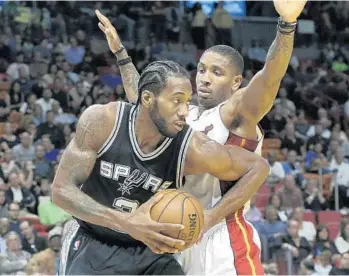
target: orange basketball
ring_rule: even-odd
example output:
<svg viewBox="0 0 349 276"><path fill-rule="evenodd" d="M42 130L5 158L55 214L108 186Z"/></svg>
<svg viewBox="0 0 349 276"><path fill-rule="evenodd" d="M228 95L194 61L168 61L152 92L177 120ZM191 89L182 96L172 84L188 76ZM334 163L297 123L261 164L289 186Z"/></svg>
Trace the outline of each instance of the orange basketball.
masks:
<svg viewBox="0 0 349 276"><path fill-rule="evenodd" d="M158 192L164 194L163 198L153 206L150 213L153 220L160 222L167 223L182 224L185 228L175 233L163 233L172 237L180 239L185 241L183 248L178 248L179 250L183 250L192 246L198 239L204 224L204 214L203 209L195 197L185 192L174 189L169 189Z"/></svg>

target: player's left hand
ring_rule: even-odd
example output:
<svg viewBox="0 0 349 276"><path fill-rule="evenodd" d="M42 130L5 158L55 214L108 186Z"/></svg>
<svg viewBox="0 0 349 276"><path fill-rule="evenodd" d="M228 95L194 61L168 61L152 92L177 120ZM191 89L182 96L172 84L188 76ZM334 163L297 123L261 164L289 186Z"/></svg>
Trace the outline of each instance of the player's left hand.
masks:
<svg viewBox="0 0 349 276"><path fill-rule="evenodd" d="M273 0L275 9L278 13L283 21L288 22L292 22L296 21L299 16L304 8L305 4L306 4L307 0Z"/></svg>
<svg viewBox="0 0 349 276"><path fill-rule="evenodd" d="M106 36L110 50L114 53L119 50L122 46L120 39L117 32L115 28L111 23L109 19L105 16L98 10L95 11L95 12L100 22L98 24L99 27L103 32Z"/></svg>

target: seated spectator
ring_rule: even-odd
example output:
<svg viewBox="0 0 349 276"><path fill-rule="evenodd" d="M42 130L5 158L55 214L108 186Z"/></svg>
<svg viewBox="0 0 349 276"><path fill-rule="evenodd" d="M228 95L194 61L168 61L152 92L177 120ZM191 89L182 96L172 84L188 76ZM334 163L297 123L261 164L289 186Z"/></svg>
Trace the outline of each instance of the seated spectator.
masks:
<svg viewBox="0 0 349 276"><path fill-rule="evenodd" d="M318 173L321 169L323 173L327 173L329 172L328 165L329 167L328 161L323 153L323 148L321 144L322 143L316 143L314 147L314 149L310 149L306 154L305 159L305 168L307 172Z"/></svg>
<svg viewBox="0 0 349 276"><path fill-rule="evenodd" d="M315 258L321 255L321 254L324 250L328 250L333 254L338 254L338 252L334 243L329 237L329 231L327 226L322 224L321 224L317 226L317 227L315 240L313 248L313 257Z"/></svg>
<svg viewBox="0 0 349 276"><path fill-rule="evenodd" d="M49 186L45 188L41 187L42 192L45 192L44 196L48 196L51 198L50 199L40 202L38 208L38 213L41 225L42 224L51 227L55 225L60 222L63 222L71 218L71 215L62 209L52 202L52 190L51 186Z"/></svg>
<svg viewBox="0 0 349 276"><path fill-rule="evenodd" d="M62 241L63 228L59 226L57 226L51 230L50 231L48 235L49 248L55 253L56 269L55 268L56 274L57 276L60 262L61 243Z"/></svg>
<svg viewBox="0 0 349 276"><path fill-rule="evenodd" d="M281 163L277 161L277 152L273 151L272 151L268 153L268 161L271 168L270 169L269 175L267 181L270 185L275 185L279 183L284 179L285 175L283 168Z"/></svg>
<svg viewBox="0 0 349 276"><path fill-rule="evenodd" d="M54 100L52 97L52 92L49 88L45 89L42 96L44 96L43 97L37 100L36 103L37 104L41 106L43 114L45 114L49 111L52 110L52 105L54 101Z"/></svg>
<svg viewBox="0 0 349 276"><path fill-rule="evenodd" d="M299 223L299 236L306 238L311 244L314 240L316 235L316 231L315 227L313 223L309 221L304 221L303 218L304 212L302 208L299 207L294 209L292 215L291 213L291 218Z"/></svg>
<svg viewBox="0 0 349 276"><path fill-rule="evenodd" d="M307 257L311 252L311 247L308 241L304 237L300 237L299 235L299 231L300 227L298 222L292 219L288 222L287 235L281 238L282 244L282 248L286 249L291 251L293 258L293 263L297 265L298 264L299 265L301 261L307 258Z"/></svg>
<svg viewBox="0 0 349 276"><path fill-rule="evenodd" d="M340 259L340 261L339 268L333 267L329 274L330 275L349 275L349 252L345 253L343 253Z"/></svg>
<svg viewBox="0 0 349 276"><path fill-rule="evenodd" d="M3 173L4 180L5 179L7 179L9 175L10 172L15 171L19 169L14 158L12 149L6 149L5 152L4 156L3 161L1 164L1 170Z"/></svg>
<svg viewBox="0 0 349 276"><path fill-rule="evenodd" d="M14 202L10 203L9 204L9 231L13 231L16 232L22 239L21 232L19 226L19 219L20 207L18 203Z"/></svg>
<svg viewBox="0 0 349 276"><path fill-rule="evenodd" d="M52 176L53 170L52 164L49 161L45 159L45 150L43 146L39 144L39 145L36 146L36 157L34 161L35 171L35 179L37 179L48 178Z"/></svg>
<svg viewBox="0 0 349 276"><path fill-rule="evenodd" d="M295 123L295 136L298 138L302 139L303 141L307 140L308 137L306 135L307 132L310 126L310 125L307 119L306 118L304 110L299 110L298 112L298 116Z"/></svg>
<svg viewBox="0 0 349 276"><path fill-rule="evenodd" d="M30 254L34 254L46 249L47 247L47 241L45 238L38 236L32 225L27 221L23 221L20 223L20 227L21 233L23 237L23 245L22 249L30 253Z"/></svg>
<svg viewBox="0 0 349 276"><path fill-rule="evenodd" d="M303 140L300 139L295 136L295 127L293 123L292 122L288 122L285 128L285 134L283 138L281 140L281 149L285 156L286 154L287 156L288 151L292 150L296 151L296 155L300 155L301 156L305 154L305 148Z"/></svg>
<svg viewBox="0 0 349 276"><path fill-rule="evenodd" d="M60 149L56 149L52 143L49 135L44 135L41 140L43 146L45 150L45 159L51 162L59 161L57 159L60 152Z"/></svg>
<svg viewBox="0 0 349 276"><path fill-rule="evenodd" d="M35 157L35 150L33 145L32 144L32 140L28 132L23 132L20 136L20 144L16 145L13 149L13 153L15 160L21 164L24 164L25 161L33 160Z"/></svg>
<svg viewBox="0 0 349 276"><path fill-rule="evenodd" d="M28 190L20 186L20 180L18 175L16 172L12 172L9 176L9 188L6 192L6 199L9 204L13 202L15 202L19 204L21 209L28 208L30 209L34 207L36 202L34 197L32 193Z"/></svg>
<svg viewBox="0 0 349 276"><path fill-rule="evenodd" d="M327 159L330 161L330 167L334 160L334 156L337 149L341 148L340 143L338 139L332 139L332 137L329 143L329 146L327 151L326 154Z"/></svg>
<svg viewBox="0 0 349 276"><path fill-rule="evenodd" d="M295 208L304 206L303 201L303 196L301 190L296 186L294 177L291 175L287 175L284 181L284 187L283 187L276 192L276 193L280 199L282 206L281 204L281 209L289 213Z"/></svg>
<svg viewBox="0 0 349 276"><path fill-rule="evenodd" d="M0 140L0 144L5 143L7 144L9 148L11 148L20 143L18 136L14 135L13 133L13 129L11 123L7 122L6 121L5 126L4 133L1 138Z"/></svg>
<svg viewBox="0 0 349 276"><path fill-rule="evenodd" d="M25 267L28 261L31 257L30 253L25 251L21 250L21 240L16 232L9 232L6 237L7 246L7 250L5 254L0 254L0 262L1 272L5 274L16 274L20 272L24 272Z"/></svg>
<svg viewBox="0 0 349 276"><path fill-rule="evenodd" d="M332 263L331 261L332 255L331 251L327 250L324 250L318 257L316 261L315 260L314 271L316 275L328 275L332 269Z"/></svg>
<svg viewBox="0 0 349 276"><path fill-rule="evenodd" d="M287 154L287 161L283 162L282 163L285 175L289 175L289 174L294 176L298 187L302 187L303 185L304 179L303 170L298 161L297 160L297 154L295 150L289 150Z"/></svg>
<svg viewBox="0 0 349 276"><path fill-rule="evenodd" d="M256 196L255 196L251 198L250 203L250 207L246 213L245 214L245 218L250 222L253 224L254 223L261 221L262 217L262 215L259 209L256 207L255 202Z"/></svg>
<svg viewBox="0 0 349 276"><path fill-rule="evenodd" d="M287 222L288 218L288 217L285 211L283 210L281 210L281 201L278 195L276 194L272 194L269 200L269 205L271 205L276 208L276 209L278 213L278 218L280 221Z"/></svg>
<svg viewBox="0 0 349 276"><path fill-rule="evenodd" d="M287 225L283 222L278 220L278 216L277 211L274 207L269 205L265 210L265 220L255 225L259 235L264 236L268 239L268 241L272 243L275 239L276 238L285 234L286 226Z"/></svg>
<svg viewBox="0 0 349 276"><path fill-rule="evenodd" d="M57 275L56 272L56 259L54 251L49 248L45 250L35 254L29 261L26 267L25 271L26 275Z"/></svg>
<svg viewBox="0 0 349 276"><path fill-rule="evenodd" d="M348 212L349 204L349 199L347 195L349 191L349 164L345 163L344 160L344 153L342 149L338 149L335 153L334 159L330 166L330 170L334 171L334 174L330 188L330 193L332 194L332 198L334 198L335 194L335 190L334 188L337 184L338 188L339 204L339 208L343 210L343 212L347 213Z"/></svg>
<svg viewBox="0 0 349 276"><path fill-rule="evenodd" d="M336 247L337 251L341 254L348 252L349 252L349 220L342 220L340 226L340 235L336 238L334 242Z"/></svg>
<svg viewBox="0 0 349 276"><path fill-rule="evenodd" d="M55 147L61 149L64 145L64 136L63 132L59 127L54 124L54 115L52 111L48 111L46 115L46 122L39 125L38 128L37 133L36 140L41 139L42 136L46 134L50 136L51 140Z"/></svg>
<svg viewBox="0 0 349 276"><path fill-rule="evenodd" d="M311 136L307 136L310 137L307 141L306 149L309 150L309 149L313 149L317 143L320 143L322 146L325 152L326 152L327 148L328 140L330 137L331 133L324 135L322 135L323 131L323 127L321 123L317 123L315 126L315 134Z"/></svg>
<svg viewBox="0 0 349 276"><path fill-rule="evenodd" d="M326 210L328 207L327 203L322 193L321 189L319 189L319 181L316 179L311 179L307 180L304 192L304 208L308 210L317 211Z"/></svg>
<svg viewBox="0 0 349 276"><path fill-rule="evenodd" d="M0 253L2 254L6 253L7 247L6 240L6 236L9 231L9 220L10 219L2 217L4 218L0 218Z"/></svg>
<svg viewBox="0 0 349 276"><path fill-rule="evenodd" d="M1 190L0 191L0 218L6 217L7 219L8 215L8 205L6 200L5 191Z"/></svg>
<svg viewBox="0 0 349 276"><path fill-rule="evenodd" d="M35 94L32 93L27 95L27 99L26 102L23 103L20 108L20 112L27 115L28 114L33 114L35 109L35 105L37 100L37 98Z"/></svg>
<svg viewBox="0 0 349 276"><path fill-rule="evenodd" d="M30 191L34 183L34 174L33 169L34 171L34 166L32 161L26 161L24 165L24 167L19 173L20 182L22 187Z"/></svg>
<svg viewBox="0 0 349 276"><path fill-rule="evenodd" d="M345 143L349 141L347 134L341 129L341 125L340 123L336 123L333 127L331 136L334 137L332 136L337 136L340 143Z"/></svg>
<svg viewBox="0 0 349 276"><path fill-rule="evenodd" d="M288 116L293 117L296 113L296 109L295 105L292 101L288 99L287 94L287 90L284 88L282 86L279 90L278 95L279 96L274 102L274 106L280 106L285 114Z"/></svg>

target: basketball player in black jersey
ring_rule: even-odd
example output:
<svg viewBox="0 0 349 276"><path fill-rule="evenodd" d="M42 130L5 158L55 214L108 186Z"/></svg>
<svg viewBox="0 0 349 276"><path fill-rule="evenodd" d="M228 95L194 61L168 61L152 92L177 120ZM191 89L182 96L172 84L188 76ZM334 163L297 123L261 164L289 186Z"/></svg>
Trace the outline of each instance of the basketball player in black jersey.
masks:
<svg viewBox="0 0 349 276"><path fill-rule="evenodd" d="M139 100L137 105L115 102L104 105L93 105L82 114L77 125L76 135L66 149L62 157L54 180L53 201L59 206L72 214L77 222L69 231L62 246L60 274L77 275L86 274L183 275L183 270L171 254L177 252L176 248L185 242L160 233L182 229L182 225L159 223L151 220L149 212L152 206L160 199L152 196L159 190L170 188L181 188L183 175L209 173L221 179L228 180L240 179L240 183L255 182L262 185L268 174L270 166L260 157L236 146L223 146L211 140L203 134L194 132L185 122L192 93L188 72L173 61L151 63L143 72L139 81Z"/></svg>

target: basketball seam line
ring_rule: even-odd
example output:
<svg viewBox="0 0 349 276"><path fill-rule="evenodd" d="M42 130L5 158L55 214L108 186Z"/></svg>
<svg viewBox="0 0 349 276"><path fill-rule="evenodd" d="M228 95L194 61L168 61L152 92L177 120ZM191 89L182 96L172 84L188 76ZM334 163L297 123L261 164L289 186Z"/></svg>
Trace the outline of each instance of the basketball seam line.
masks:
<svg viewBox="0 0 349 276"><path fill-rule="evenodd" d="M169 201L164 207L159 216L157 220L158 223L160 219L163 214L163 213L166 209L169 204L178 196L186 192L181 192L178 194ZM169 192L168 194L170 194Z"/></svg>

